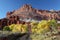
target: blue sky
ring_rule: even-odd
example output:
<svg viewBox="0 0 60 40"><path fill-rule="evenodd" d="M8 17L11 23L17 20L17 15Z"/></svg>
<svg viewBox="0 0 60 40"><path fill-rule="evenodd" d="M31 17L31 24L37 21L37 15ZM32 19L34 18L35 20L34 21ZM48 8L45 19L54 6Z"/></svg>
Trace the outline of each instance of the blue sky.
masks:
<svg viewBox="0 0 60 40"><path fill-rule="evenodd" d="M4 18L5 17L7 12L10 11L16 10L22 6L22 5L27 4L31 4L33 8L46 10L54 9L55 10L60 10L60 0L0 0L0 18Z"/></svg>

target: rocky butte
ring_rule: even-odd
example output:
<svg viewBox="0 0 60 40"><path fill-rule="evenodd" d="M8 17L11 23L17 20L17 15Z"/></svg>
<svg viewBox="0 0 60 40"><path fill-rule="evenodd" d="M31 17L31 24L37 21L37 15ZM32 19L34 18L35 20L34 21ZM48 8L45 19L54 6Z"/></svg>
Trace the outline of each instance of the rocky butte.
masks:
<svg viewBox="0 0 60 40"><path fill-rule="evenodd" d="M20 8L17 10L15 10L11 12L7 12L6 17L2 19L0 19L0 27L4 28L3 27L3 26L7 26L8 25L13 24L16 23L14 24L19 23L23 23L24 25L24 22L34 20L38 21L43 20L49 20L54 19L60 21L60 11L50 10L51 11L47 10L39 10L34 8L30 5L28 4L23 5L21 8ZM22 20L22 21L21 22L21 20Z"/></svg>

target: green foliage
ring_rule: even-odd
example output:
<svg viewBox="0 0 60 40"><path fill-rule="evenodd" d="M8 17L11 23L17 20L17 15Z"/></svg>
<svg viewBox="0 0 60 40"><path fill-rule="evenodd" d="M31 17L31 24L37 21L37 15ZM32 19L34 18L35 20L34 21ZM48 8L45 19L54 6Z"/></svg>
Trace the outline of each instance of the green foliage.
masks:
<svg viewBox="0 0 60 40"><path fill-rule="evenodd" d="M7 26L6 25L3 29L3 31L11 31L11 29Z"/></svg>
<svg viewBox="0 0 60 40"><path fill-rule="evenodd" d="M50 21L50 25L54 27L57 27L57 21L53 19L51 20Z"/></svg>

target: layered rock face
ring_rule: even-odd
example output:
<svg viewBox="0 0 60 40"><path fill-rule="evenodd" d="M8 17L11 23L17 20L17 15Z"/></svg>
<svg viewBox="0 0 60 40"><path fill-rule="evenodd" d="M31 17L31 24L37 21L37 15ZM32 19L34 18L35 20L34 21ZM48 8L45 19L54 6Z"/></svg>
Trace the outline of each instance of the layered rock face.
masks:
<svg viewBox="0 0 60 40"><path fill-rule="evenodd" d="M32 8L32 6L27 4L25 5L24 5L19 9L11 12L7 12L7 18L10 18L12 16L16 16L16 15L20 17L18 18L29 18L37 20L43 20L41 19L46 20L53 19L60 20L60 11L56 11L52 10L51 11L47 10L40 10Z"/></svg>
<svg viewBox="0 0 60 40"><path fill-rule="evenodd" d="M56 11L52 10L51 11L45 10L39 10L31 7L33 6L27 4L25 5L24 5L20 8L17 10L15 10L11 12L7 12L6 17L7 18L0 19L0 29L1 29L5 26L7 26L13 24L18 24L22 23L22 24L26 23L26 21L21 21L27 19L27 21L30 19L30 20L34 19L33 20L41 21L39 20L47 20L51 19L49 20L53 19L60 20L60 11ZM29 23L30 22L28 22L28 23Z"/></svg>

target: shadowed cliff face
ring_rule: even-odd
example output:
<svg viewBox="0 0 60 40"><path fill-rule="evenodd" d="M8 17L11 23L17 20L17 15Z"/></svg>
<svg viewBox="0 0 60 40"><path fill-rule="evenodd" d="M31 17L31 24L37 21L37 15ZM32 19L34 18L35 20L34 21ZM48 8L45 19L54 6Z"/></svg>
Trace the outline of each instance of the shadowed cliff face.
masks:
<svg viewBox="0 0 60 40"><path fill-rule="evenodd" d="M9 17L14 15L15 17L16 15L22 18L29 18L37 20L40 20L45 19L43 20L53 19L60 20L60 11L56 11L52 10L51 11L45 10L40 10L32 8L32 6L27 4L25 5L24 5L20 8L17 10L15 10L11 12L7 12L7 18L9 18Z"/></svg>

